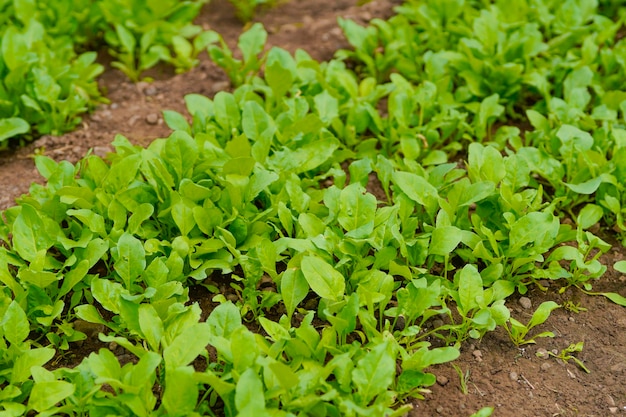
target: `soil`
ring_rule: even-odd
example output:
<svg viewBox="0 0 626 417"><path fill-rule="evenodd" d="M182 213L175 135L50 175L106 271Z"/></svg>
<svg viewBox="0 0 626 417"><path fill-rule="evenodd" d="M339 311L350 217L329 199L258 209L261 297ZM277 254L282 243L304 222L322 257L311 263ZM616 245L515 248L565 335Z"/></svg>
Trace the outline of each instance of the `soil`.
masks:
<svg viewBox="0 0 626 417"><path fill-rule="evenodd" d="M508 303L517 319L527 323L535 308L543 301L570 302L585 309L578 313L560 308L536 331L553 331L555 338L539 338L536 344L516 348L502 328L488 334L481 340L463 344L461 359L454 362L466 378L466 393L462 392L461 378L451 363L430 368L438 380L424 400L413 401L414 409L409 416L468 416L485 406L495 407L494 416L604 416L626 414L626 387L623 383L626 373L626 309L612 303L602 296L589 296L573 288L559 294L560 285L554 283L545 291L533 287L527 295L533 306L528 309L527 300L510 299ZM225 75L204 55L199 66L187 73L176 76L170 68L158 68L149 73L155 82L132 84L117 70L108 68L99 83L110 101L85 118L80 129L60 137L44 136L27 146L0 154L0 210L13 205L16 198L28 191L30 183L43 181L36 171L31 155L42 153L54 159L75 162L89 151L103 156L112 150L111 143L116 134L122 134L136 144L145 146L157 137L165 137L170 133L160 113L164 108L184 112L184 94L196 93L212 96L220 90L228 90L230 85ZM349 47L336 22L337 15L363 23L375 18L388 18L400 0L375 0L357 8L354 0L292 0L258 16L270 34L268 43L293 51L301 47L317 59L330 59L338 48ZM198 23L221 33L233 48L243 27L234 16L232 7L226 0L213 0L198 17ZM574 355L591 371L587 374L572 360L564 362L553 357L540 358L535 355L539 348L558 353L576 342L584 342L584 350ZM611 291L626 295L625 277L609 267L605 276L594 284L594 291ZM102 346L96 339L86 341L58 359L61 366ZM624 258L624 248L617 243L601 260L608 266ZM106 63L108 58L102 53L101 62Z"/></svg>

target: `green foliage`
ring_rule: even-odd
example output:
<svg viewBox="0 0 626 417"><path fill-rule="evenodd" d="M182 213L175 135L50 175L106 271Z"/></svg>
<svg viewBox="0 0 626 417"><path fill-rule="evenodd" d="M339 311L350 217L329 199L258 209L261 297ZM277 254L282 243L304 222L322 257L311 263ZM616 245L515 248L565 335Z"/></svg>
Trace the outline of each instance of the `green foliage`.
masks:
<svg viewBox="0 0 626 417"><path fill-rule="evenodd" d="M319 63L303 51L266 50L267 31L257 23L241 36L235 54L216 33L203 34L198 48L182 47L188 64L204 46L237 88L210 98L193 94L184 97L189 116L166 110L163 118L174 133L141 149L119 135L107 160L90 154L75 165L39 156L35 161L47 184L38 185L2 214L0 260L0 332L4 409L17 416L30 413L100 415L214 415L217 408L226 415L400 416L410 409L405 400L421 397L436 380L427 368L459 358L461 344L503 326L517 347L552 333L528 334L560 306L551 300L540 305L526 325L514 319L506 305L509 297L545 280L592 294L592 284L608 269L599 259L611 246L592 233L597 223L623 231L626 134L623 125L626 98L619 80L607 74L622 73L621 42L612 38L619 25L603 15L595 2L498 1L488 7L461 0L406 2L389 21L375 20L367 28L343 19L340 23L356 50L338 53L338 59ZM147 9L109 27L108 37L118 39L120 65L135 75L162 52L162 39L192 38L196 31L176 20L175 5L165 2L159 13L165 23L155 30L142 26ZM123 366L108 348L93 353L73 369L44 370L43 366L59 351L86 337L84 323L94 325L101 341L124 347L135 359ZM193 298L197 285L212 291L214 307L207 316ZM28 128L16 116L4 121L5 137ZM31 335L46 336L46 348L30 342ZM624 306L626 298L615 293L601 294ZM177 3L186 17L198 4ZM579 348L575 346L561 355L565 361ZM488 406L475 415L491 415ZM612 267L624 273L623 262Z"/></svg>
<svg viewBox="0 0 626 417"><path fill-rule="evenodd" d="M3 2L0 56L0 145L6 146L6 141L13 137L32 137L44 134L59 135L76 127L81 121L80 115L93 109L96 104L107 101L101 95L96 80L105 68L96 62L97 43L103 41L109 46L111 55L116 59L111 65L122 70L133 81L139 80L143 71L161 62L171 63L179 71L188 70L199 62L196 56L217 39L213 32L205 32L191 23L206 0L180 1L174 0L151 3L129 0L60 0L52 3L39 0L13 0ZM78 53L86 49L91 51Z"/></svg>
<svg viewBox="0 0 626 417"><path fill-rule="evenodd" d="M251 21L254 17L256 13L257 9L261 8L274 7L278 2L278 0L229 0L231 4L235 7L237 17L244 23Z"/></svg>

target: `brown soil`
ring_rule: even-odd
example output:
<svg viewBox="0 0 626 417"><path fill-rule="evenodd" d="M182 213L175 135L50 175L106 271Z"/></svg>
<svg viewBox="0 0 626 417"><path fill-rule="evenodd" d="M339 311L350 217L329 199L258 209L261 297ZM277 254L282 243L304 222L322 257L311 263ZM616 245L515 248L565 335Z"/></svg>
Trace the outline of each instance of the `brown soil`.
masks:
<svg viewBox="0 0 626 417"><path fill-rule="evenodd" d="M626 310L599 296L588 296L575 289L559 294L559 285L553 284L545 293L535 288L528 293L534 308L523 308L515 298L509 301L514 316L523 322L528 321L535 307L545 300L553 300L559 303L570 301L588 310L577 313L559 308L538 331L554 331L555 338L538 339L536 344L517 349L502 329L487 335L482 341L468 342L463 346L461 359L455 362L463 373L467 373L467 393L462 393L459 376L450 363L430 369L439 377L424 401L414 401L412 416L467 416L486 406L495 407L494 416L605 416L626 413L626 387L623 383L626 373ZM0 154L0 209L10 206L19 195L26 193L31 182L42 182L35 169L31 155L39 152L58 160L76 161L90 150L101 156L112 150L110 143L117 133L124 135L137 144L146 145L155 138L168 136L169 132L159 112L165 108L184 112L183 96L189 92L213 96L217 91L230 89L228 78L204 55L200 66L185 74L175 76L171 70L163 68L150 72L155 82L132 84L118 71L108 69L101 80L101 86L111 102L85 118L81 128L61 137L46 136L21 149ZM292 0L258 17L270 33L269 43L293 51L298 48L306 49L316 59L330 59L335 50L348 46L336 23L336 16L349 17L364 23L375 17L386 18L392 14L392 8L400 0L375 0L361 7L355 7L355 0ZM224 0L214 0L203 11L197 21L204 26L219 31L233 47L243 26L234 18L232 6ZM538 348L560 351L570 344L584 341L584 350L576 355L591 372L586 373L571 360L567 363L554 358L542 359L535 355ZM595 291L612 291L626 295L624 284L626 278L609 267L607 274L593 286ZM64 363L100 347L99 342L91 339L59 360ZM602 259L608 266L624 258L624 248L617 245Z"/></svg>

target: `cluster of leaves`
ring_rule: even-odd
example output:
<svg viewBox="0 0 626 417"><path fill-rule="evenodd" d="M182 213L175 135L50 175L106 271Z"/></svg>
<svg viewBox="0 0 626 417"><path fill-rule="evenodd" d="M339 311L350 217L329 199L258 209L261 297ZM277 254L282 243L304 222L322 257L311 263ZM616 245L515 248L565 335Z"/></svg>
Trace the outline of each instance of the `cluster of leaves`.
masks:
<svg viewBox="0 0 626 417"><path fill-rule="evenodd" d="M279 0L228 0L235 8L235 12L237 17L243 22L250 22L254 17L259 8L275 7Z"/></svg>
<svg viewBox="0 0 626 417"><path fill-rule="evenodd" d="M427 367L457 359L461 343L503 326L518 347L552 333L529 334L559 306L550 300L539 306L527 325L512 317L506 299L545 279L587 290L607 269L597 258L611 246L588 230L601 219L613 226L608 204L623 204L621 154L624 147L619 86L594 77L606 67L619 71L618 42L599 35L598 28L620 27L619 13L592 1L511 0L480 7L474 1L408 1L390 22L376 21L366 29L346 20L341 23L356 49L328 62L317 62L301 49L293 55L277 47L265 52L266 31L258 23L240 37L236 54L215 33L206 34L209 54L237 86L233 93L219 92L213 99L193 94L185 97L189 116L166 110L163 117L174 133L141 149L119 135L107 160L91 154L75 165L38 156L35 164L48 183L36 185L2 216L0 258L0 385L1 411L16 417L30 413L87 415L398 416L407 412L406 398L419 398L436 380ZM123 347L136 360L123 365L106 347L89 355L75 368L44 369L56 352L88 337L78 324L88 322L101 328L100 341ZM217 307L206 316L189 294L198 285L213 291ZM517 117L523 107L533 130L502 124ZM225 282L234 298L221 293L216 281ZM348 58L363 63L355 72L345 64ZM626 306L624 297L608 292L609 299ZM582 16L575 31L570 8Z"/></svg>
<svg viewBox="0 0 626 417"><path fill-rule="evenodd" d="M191 23L206 0L181 1L175 0L146 3L132 0L65 0L52 2L37 0L3 0L0 4L0 142L6 144L6 140L14 136L50 134L57 135L73 129L81 120L80 115L91 109L99 102L105 101L98 90L96 79L104 69L96 61L95 45L102 39L110 48L111 54L116 60L111 64L120 69L133 80L138 80L142 72L161 61L172 64L179 70L187 70L197 63L197 56L213 40L212 35ZM89 52L76 52L90 48Z"/></svg>

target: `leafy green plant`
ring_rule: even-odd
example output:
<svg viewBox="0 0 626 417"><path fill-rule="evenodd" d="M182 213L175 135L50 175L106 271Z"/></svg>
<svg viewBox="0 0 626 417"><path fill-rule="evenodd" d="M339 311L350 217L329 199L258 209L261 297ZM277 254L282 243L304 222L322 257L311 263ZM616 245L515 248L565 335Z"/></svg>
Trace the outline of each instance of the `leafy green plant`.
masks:
<svg viewBox="0 0 626 417"><path fill-rule="evenodd" d="M567 348L561 350L560 353L556 354L550 351L547 352L547 355L560 359L565 362L572 360L583 370L587 373L590 373L590 370L585 366L583 362L574 356L573 353L580 352L582 351L584 346L584 342L579 342L574 344L570 344Z"/></svg>
<svg viewBox="0 0 626 417"><path fill-rule="evenodd" d="M202 31L200 27L191 23L207 0L179 1L169 0L147 5L141 2L130 0L106 0L95 3L98 11L102 17L99 25L104 29L104 39L109 46L111 55L117 60L111 64L122 71L132 80L137 81L143 72L161 61L171 63L180 71L188 70L198 63L197 57L215 38L214 34Z"/></svg>
<svg viewBox="0 0 626 417"><path fill-rule="evenodd" d="M251 21L254 17L256 13L257 9L261 8L274 7L277 3L278 0L229 0L231 4L235 7L237 17L243 22L247 22Z"/></svg>
<svg viewBox="0 0 626 417"><path fill-rule="evenodd" d="M528 323L525 325L510 316L507 324L504 326L511 339L516 346L535 343L535 338L542 337L552 337L555 335L551 332L542 332L528 339L526 337L531 330L538 325L543 324L548 318L552 311L560 307L558 304L552 301L544 302L536 309Z"/></svg>

